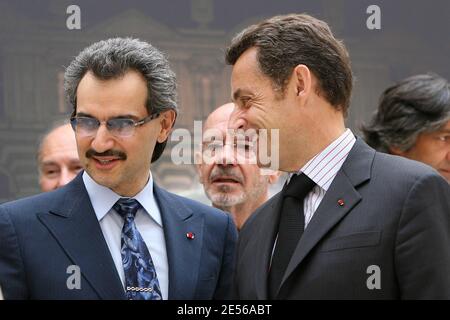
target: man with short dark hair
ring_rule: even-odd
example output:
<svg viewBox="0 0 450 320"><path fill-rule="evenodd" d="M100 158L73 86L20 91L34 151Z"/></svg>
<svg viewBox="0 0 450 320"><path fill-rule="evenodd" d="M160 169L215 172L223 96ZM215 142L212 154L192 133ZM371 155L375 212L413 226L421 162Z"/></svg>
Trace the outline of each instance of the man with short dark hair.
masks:
<svg viewBox="0 0 450 320"><path fill-rule="evenodd" d="M435 74L421 74L406 78L393 86L386 89L381 96L379 106L370 123L362 128L367 143L378 151L398 155L414 160L420 161L433 167L450 183L450 85L447 80Z"/></svg>
<svg viewBox="0 0 450 320"><path fill-rule="evenodd" d="M326 23L305 14L291 14L268 19L245 29L234 38L226 54L226 61L233 66L231 81L232 94L236 107L230 119L230 129L269 129L267 137L259 135L261 142L265 139L271 154L279 152L279 170L291 173L290 179L281 192L268 201L253 214L239 234L235 282L235 297L244 299L450 299L450 187L442 177L430 168L417 162L376 152L345 127L344 119L349 106L352 84L352 76L347 52L343 44L334 37ZM277 133L279 137L279 148L272 148L270 143Z"/></svg>
<svg viewBox="0 0 450 320"><path fill-rule="evenodd" d="M84 49L71 63L65 73L65 90L74 110L70 122L75 132L80 160L84 169L72 182L55 191L0 205L0 281L5 299L119 299L142 300L181 299L226 299L230 293L234 251L237 233L231 218L226 213L165 191L155 184L150 170L151 164L159 158L174 124L177 110L175 76L162 53L146 42L128 38L116 38L98 42Z"/></svg>

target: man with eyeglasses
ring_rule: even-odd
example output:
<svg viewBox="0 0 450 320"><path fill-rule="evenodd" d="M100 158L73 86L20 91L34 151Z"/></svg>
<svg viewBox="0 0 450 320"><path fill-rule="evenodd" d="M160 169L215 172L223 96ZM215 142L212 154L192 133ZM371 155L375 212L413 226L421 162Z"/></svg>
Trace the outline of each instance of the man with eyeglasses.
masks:
<svg viewBox="0 0 450 320"><path fill-rule="evenodd" d="M177 110L175 76L163 54L148 43L128 38L115 38L95 43L83 50L67 68L65 74L65 92L73 108L71 123L75 133L80 160L84 169L72 182L55 191L5 204L0 207L0 281L5 299L119 299L142 300L180 299L224 299L229 297L237 232L231 218L224 212L172 194L155 185L150 169L151 163L160 158L175 120Z"/></svg>
<svg viewBox="0 0 450 320"><path fill-rule="evenodd" d="M242 227L251 214L269 198L269 186L278 180L279 172L266 169L260 169L256 163L250 160L254 149L250 141L243 140L240 146L236 136L228 128L228 122L234 108L234 103L227 103L213 111L206 120L203 127L202 155L197 155L199 159L197 167L199 178L207 196L211 201L213 206L231 214L238 230Z"/></svg>

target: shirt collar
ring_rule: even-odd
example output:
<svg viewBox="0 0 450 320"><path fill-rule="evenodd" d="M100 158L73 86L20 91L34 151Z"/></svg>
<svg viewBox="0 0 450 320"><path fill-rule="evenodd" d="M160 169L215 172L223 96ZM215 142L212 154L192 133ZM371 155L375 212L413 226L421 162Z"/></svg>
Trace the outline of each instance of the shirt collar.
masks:
<svg viewBox="0 0 450 320"><path fill-rule="evenodd" d="M335 159L335 155L341 154L341 158L336 158L336 160L341 159L336 165L328 169L327 175L334 176L340 169L348 154L348 153L353 146L356 140L355 136L348 127L341 135L320 152L311 159L296 173L291 173L288 178L287 184L292 176L292 175L304 173L320 187L326 191L328 190L332 180L323 179L323 174L318 174L326 165L326 161L323 159Z"/></svg>
<svg viewBox="0 0 450 320"><path fill-rule="evenodd" d="M82 178L98 221L102 220L109 212L117 201L122 197L107 187L99 184L90 177L88 173L84 170ZM161 226L162 226L162 220L153 192L153 179L150 171L150 177L147 183L141 191L135 196L133 198L139 201L145 212L150 215L151 218Z"/></svg>

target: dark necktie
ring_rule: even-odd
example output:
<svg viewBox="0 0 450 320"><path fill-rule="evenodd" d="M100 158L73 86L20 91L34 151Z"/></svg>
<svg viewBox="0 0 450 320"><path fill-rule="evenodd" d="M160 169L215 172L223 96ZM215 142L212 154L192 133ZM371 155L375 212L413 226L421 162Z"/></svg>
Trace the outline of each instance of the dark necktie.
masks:
<svg viewBox="0 0 450 320"><path fill-rule="evenodd" d="M278 236L269 274L269 295L272 300L275 296L281 283L282 279L294 251L303 233L305 224L304 217L303 203L306 196L312 189L315 183L303 173L301 174L292 176L288 184L283 188L282 193L283 201L280 214L278 229Z"/></svg>
<svg viewBox="0 0 450 320"><path fill-rule="evenodd" d="M141 235L137 229L134 221L136 213L140 206L137 200L129 198L121 198L115 203L114 208L124 220L124 224L121 236L121 254L125 277L125 286L127 298L131 300L162 300L162 297L156 271L151 256L145 243Z"/></svg>

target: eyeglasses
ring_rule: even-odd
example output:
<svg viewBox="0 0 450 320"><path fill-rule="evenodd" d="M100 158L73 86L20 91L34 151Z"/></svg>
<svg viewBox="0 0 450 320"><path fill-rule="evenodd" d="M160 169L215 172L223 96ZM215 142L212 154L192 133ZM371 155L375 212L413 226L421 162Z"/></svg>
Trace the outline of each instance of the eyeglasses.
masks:
<svg viewBox="0 0 450 320"><path fill-rule="evenodd" d="M84 116L75 116L70 119L71 125L76 134L82 137L88 137L95 136L99 127L103 123L105 123L107 129L113 136L121 138L125 137L129 137L133 135L136 127L141 126L150 121L156 118L161 114L155 113L140 120L136 121L130 118L113 118L106 121L100 121L96 118Z"/></svg>

